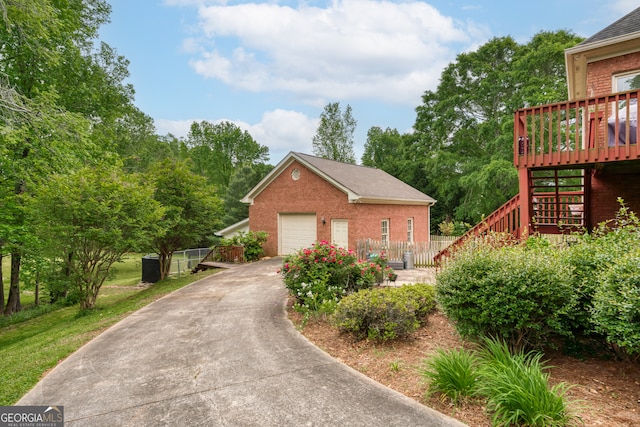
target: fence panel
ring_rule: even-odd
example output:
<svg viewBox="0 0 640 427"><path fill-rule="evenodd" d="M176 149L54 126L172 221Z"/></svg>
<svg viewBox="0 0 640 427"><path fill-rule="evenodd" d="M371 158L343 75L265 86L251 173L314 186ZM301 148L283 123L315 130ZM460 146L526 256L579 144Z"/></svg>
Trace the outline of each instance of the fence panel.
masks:
<svg viewBox="0 0 640 427"><path fill-rule="evenodd" d="M357 241L356 253L359 259L363 260L367 259L372 255L379 255L384 253L387 259L391 261L404 261L404 255L407 251L413 253L415 267L426 267L435 265L433 261L434 256L454 242L457 238L454 236L431 236L429 242L418 242L396 241L383 242L378 240L369 239Z"/></svg>
<svg viewBox="0 0 640 427"><path fill-rule="evenodd" d="M190 249L173 252L170 270L170 275L177 274L178 278L182 274L189 273L209 252L211 248L196 248L194 249Z"/></svg>

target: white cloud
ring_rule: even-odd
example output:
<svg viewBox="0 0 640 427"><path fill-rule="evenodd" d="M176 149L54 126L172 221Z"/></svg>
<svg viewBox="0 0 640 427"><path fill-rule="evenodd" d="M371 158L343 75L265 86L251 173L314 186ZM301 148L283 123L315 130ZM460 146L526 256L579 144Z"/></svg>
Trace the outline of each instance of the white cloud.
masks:
<svg viewBox="0 0 640 427"><path fill-rule="evenodd" d="M260 123L254 125L249 127L248 131L259 144L268 146L270 150L272 164L279 162L284 155L290 151L311 153L312 149L312 139L316 132L319 120L310 118L300 112L277 109L277 110L265 112L262 117Z"/></svg>
<svg viewBox="0 0 640 427"><path fill-rule="evenodd" d="M179 120L159 119L155 119L154 122L156 129L157 133L160 135L172 134L174 137L182 138L186 137L190 129L191 124L195 121L201 121L196 119L190 120Z"/></svg>
<svg viewBox="0 0 640 427"><path fill-rule="evenodd" d="M444 66L454 59L456 52L477 44L478 36L487 36L479 27L465 28L461 23L443 15L427 3L411 1L397 3L371 0L336 0L323 7L308 6L303 3L293 7L269 3L251 3L203 6L199 8L201 36L199 49L201 53L189 62L196 72L205 77L219 80L228 85L255 92L278 91L290 92L309 103L313 100L358 99L374 99L406 105L417 105L424 88L434 88ZM196 51L193 37L186 44L191 52Z"/></svg>
<svg viewBox="0 0 640 427"><path fill-rule="evenodd" d="M318 126L318 119L312 119L300 112L278 109L265 112L258 123L252 124L237 120L223 119L207 120L214 124L226 121L233 123L240 128L249 132L256 142L269 148L270 154L270 162L275 165L290 151L311 153L312 141ZM158 134L163 135L170 133L179 138L186 138L192 123L201 119L183 120L156 119L155 123Z"/></svg>

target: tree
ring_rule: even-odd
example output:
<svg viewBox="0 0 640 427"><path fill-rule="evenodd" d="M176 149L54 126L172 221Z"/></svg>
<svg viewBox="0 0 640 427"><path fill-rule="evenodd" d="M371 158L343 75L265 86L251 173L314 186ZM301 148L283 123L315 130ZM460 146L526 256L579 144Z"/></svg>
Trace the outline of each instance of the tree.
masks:
<svg viewBox="0 0 640 427"><path fill-rule="evenodd" d="M212 187L207 185L205 178L191 172L189 162L172 159L166 159L151 166L150 171L150 176L154 189L154 199L160 203L166 209L160 223L166 231L161 235L156 237L153 242L153 248L159 256L160 264L160 278L162 279L169 274L172 256L174 251L191 247L200 244L207 239L220 224L222 214L220 201Z"/></svg>
<svg viewBox="0 0 640 427"><path fill-rule="evenodd" d="M122 109L131 104L133 92L130 86L122 84L127 75L125 60L104 44L95 53L93 43L102 24L108 21L110 6L103 0L66 1L40 0L13 0L0 3L3 23L0 27L0 72L10 84L11 90L4 92L0 115L7 126L3 129L0 160L3 164L3 173L0 183L4 188L0 195L12 208L10 222L1 230L0 241L11 253L11 285L5 315L20 310L18 286L21 260L27 229L21 209L23 199L30 194L32 188L51 174L71 170L82 163L87 164L98 158L115 162L117 156L105 150L111 132L105 130L121 116Z"/></svg>
<svg viewBox="0 0 640 427"><path fill-rule="evenodd" d="M388 128L383 131L380 127L371 127L367 134L367 140L364 146L364 152L361 159L362 165L381 169L389 173L398 159L397 150L403 145L402 137L397 130Z"/></svg>
<svg viewBox="0 0 640 427"><path fill-rule="evenodd" d="M339 102L327 104L320 116L320 122L312 141L314 155L325 158L348 163L355 163L355 156L353 147L354 143L353 138L357 122L352 116L352 110L349 104L342 114Z"/></svg>
<svg viewBox="0 0 640 427"><path fill-rule="evenodd" d="M153 188L143 186L135 175L126 175L112 167L88 167L66 175L55 175L38 188L30 206L30 211L36 234L49 258L59 260L65 267L70 281L80 296L80 309L89 309L95 306L98 293L113 264L121 260L124 253L148 246L159 231L158 223L164 211L159 203L153 200Z"/></svg>
<svg viewBox="0 0 640 427"><path fill-rule="evenodd" d="M207 178L209 184L214 185L222 195L230 184L231 177L235 170L243 166L251 166L268 161L268 147L258 144L247 131L243 131L233 123L225 122L215 124L205 121L199 123L194 122L191 126L187 139L187 144L190 149L190 155L195 172Z"/></svg>
<svg viewBox="0 0 640 427"><path fill-rule="evenodd" d="M418 107L412 147L406 146L401 155L411 154L419 163L425 178L433 187L434 193L429 194L439 201L433 212L433 226L447 218L474 223L490 213L517 193L517 173L509 171L513 153L513 111L528 105L536 105L560 101L566 97L564 50L583 40L565 31L538 33L527 45L519 45L510 37L492 39L476 51L461 54L443 71L437 91L426 91L423 97L423 104Z"/></svg>
<svg viewBox="0 0 640 427"><path fill-rule="evenodd" d="M261 179L265 177L272 168L271 165L260 164L253 167L245 166L239 169L232 175L229 186L223 198L224 214L222 221L222 227L226 227L234 224L244 219L248 218L249 210L248 206L240 201Z"/></svg>

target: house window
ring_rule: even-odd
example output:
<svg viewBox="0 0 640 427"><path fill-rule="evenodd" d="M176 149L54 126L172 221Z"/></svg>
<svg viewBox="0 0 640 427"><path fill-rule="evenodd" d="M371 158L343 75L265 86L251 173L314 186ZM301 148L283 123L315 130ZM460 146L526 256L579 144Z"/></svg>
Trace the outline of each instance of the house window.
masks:
<svg viewBox="0 0 640 427"><path fill-rule="evenodd" d="M635 71L616 75L613 76L613 92L622 92L640 88L640 69Z"/></svg>
<svg viewBox="0 0 640 427"><path fill-rule="evenodd" d="M385 244L389 242L389 219L383 219L381 223L381 240L383 244Z"/></svg>
<svg viewBox="0 0 640 427"><path fill-rule="evenodd" d="M408 218L407 225L407 240L409 243L413 243L414 239L413 231L413 218Z"/></svg>

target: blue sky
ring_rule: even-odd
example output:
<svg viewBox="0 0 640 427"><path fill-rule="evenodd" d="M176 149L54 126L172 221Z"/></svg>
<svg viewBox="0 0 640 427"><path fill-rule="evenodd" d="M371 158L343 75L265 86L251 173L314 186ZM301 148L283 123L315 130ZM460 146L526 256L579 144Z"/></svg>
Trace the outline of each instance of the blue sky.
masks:
<svg viewBox="0 0 640 427"><path fill-rule="evenodd" d="M416 117L415 111L425 90L435 90L442 71L460 53L474 50L494 37L510 36L525 44L536 32L566 29L587 38L639 6L636 0L618 0L606 2L599 0L539 0L532 2L493 0L478 1L416 0L385 1L363 0L308 1L124 0L109 0L112 7L111 22L101 29L101 38L129 60L130 82L136 90L135 105L154 119L158 133L185 137L192 121L229 121L248 131L259 144L270 147L270 163L277 164L289 150L312 154L311 143L324 105L338 101L343 109L349 104L357 124L354 147L359 164L368 130L373 126L396 128L402 133L410 131Z"/></svg>

